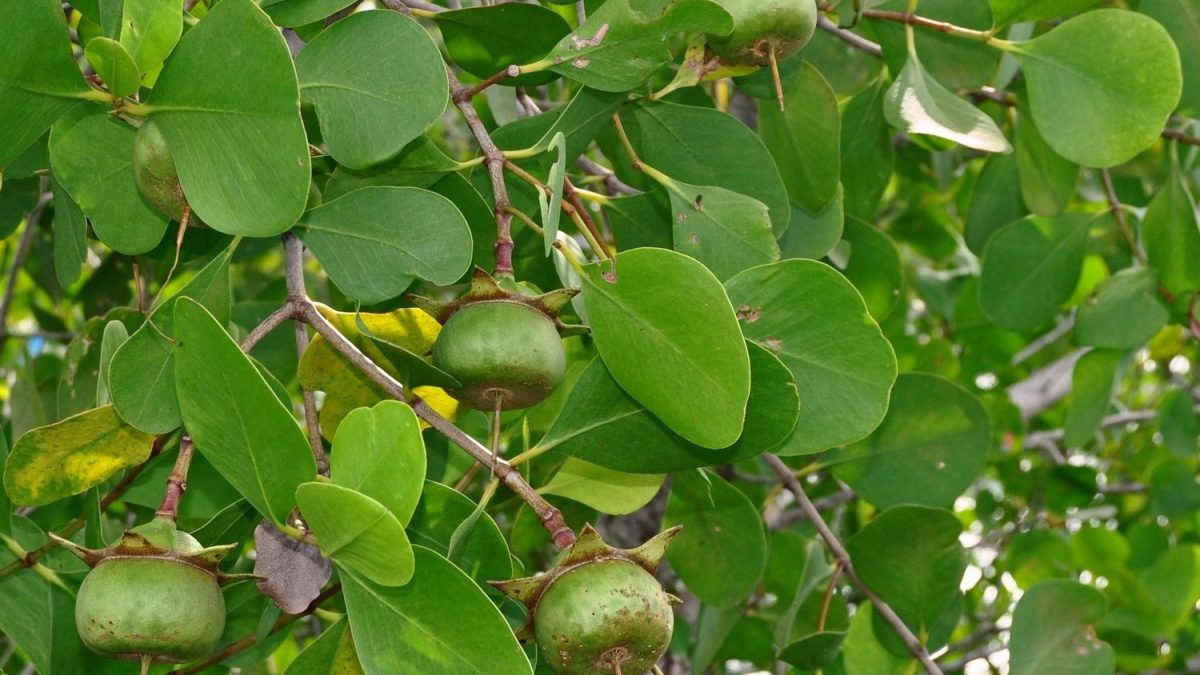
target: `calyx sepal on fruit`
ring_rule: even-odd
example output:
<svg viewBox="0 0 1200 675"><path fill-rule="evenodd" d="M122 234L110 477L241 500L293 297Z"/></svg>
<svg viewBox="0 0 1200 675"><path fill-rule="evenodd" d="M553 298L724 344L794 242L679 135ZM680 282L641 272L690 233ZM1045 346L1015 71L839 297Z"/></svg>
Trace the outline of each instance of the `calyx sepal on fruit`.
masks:
<svg viewBox="0 0 1200 675"><path fill-rule="evenodd" d="M518 638L525 639L531 636L537 607L543 595L562 576L585 565L607 560L620 560L634 563L651 575L655 575L668 548L683 526L678 525L661 532L634 549L622 549L610 546L590 524L586 524L575 542L560 561L551 569L533 576L501 581L489 581L491 585L512 598L524 604L531 610L527 622L518 632ZM668 594L669 598L674 605L682 602L678 597Z"/></svg>
<svg viewBox="0 0 1200 675"><path fill-rule="evenodd" d="M571 288L557 289L543 294L532 294L525 291L511 276L503 275L498 278L494 277L482 268L476 267L467 291L456 299L446 302L412 294L405 295L415 306L425 311L443 325L458 311L469 305L481 302L502 301L524 305L546 316L554 325L561 338L590 332L587 326L563 323L560 315L563 308L579 293L579 289Z"/></svg>
<svg viewBox="0 0 1200 675"><path fill-rule="evenodd" d="M239 545L235 544L222 545L204 548L190 534L178 530L174 522L165 518L157 517L149 522L124 532L120 539L105 549L88 549L53 533L49 534L60 546L69 551L93 568L101 562L109 558L159 558L177 561L202 569L213 575L219 584L224 585L256 576L245 574L227 574L219 569L219 563Z"/></svg>

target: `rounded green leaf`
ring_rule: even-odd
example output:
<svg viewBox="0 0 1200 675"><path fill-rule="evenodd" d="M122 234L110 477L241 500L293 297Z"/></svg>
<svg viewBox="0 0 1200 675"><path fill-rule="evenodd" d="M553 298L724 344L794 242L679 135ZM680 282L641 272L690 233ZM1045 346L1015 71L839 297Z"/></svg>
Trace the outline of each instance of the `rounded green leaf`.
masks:
<svg viewBox="0 0 1200 675"><path fill-rule="evenodd" d="M261 4L263 8L277 25L287 27L298 27L317 22L330 16L354 3L353 0L264 0Z"/></svg>
<svg viewBox="0 0 1200 675"><path fill-rule="evenodd" d="M891 403L886 416L878 428L865 439L826 456L822 462L833 465L833 473L871 503L881 508L907 503L948 508L983 472L991 442L991 426L987 411L977 398L956 384L935 375L913 373L899 375L892 391Z"/></svg>
<svg viewBox="0 0 1200 675"><path fill-rule="evenodd" d="M401 587L384 587L353 573L342 575L343 593L359 660L365 672L397 675L532 675L532 668L505 618L479 587L457 567L438 554L421 546L414 546L415 572L410 583Z"/></svg>
<svg viewBox="0 0 1200 675"><path fill-rule="evenodd" d="M665 479L665 474L635 474L616 471L572 457L567 459L547 484L538 489L540 493L564 497L591 507L602 513L613 515L622 515L632 513L643 507L651 501L660 489Z"/></svg>
<svg viewBox="0 0 1200 675"><path fill-rule="evenodd" d="M811 260L788 260L747 270L726 282L745 336L775 354L791 370L799 391L801 406L796 428L788 442L779 450L785 455L817 452L863 438L878 425L887 409L889 394L898 370L893 350L852 285L829 266Z"/></svg>
<svg viewBox="0 0 1200 675"><path fill-rule="evenodd" d="M1157 270L1162 284L1173 293L1180 294L1200 289L1200 226L1194 201L1184 181L1184 177L1177 164L1173 164L1165 183L1151 201L1142 223L1142 240L1149 263Z"/></svg>
<svg viewBox="0 0 1200 675"><path fill-rule="evenodd" d="M1179 110L1180 114L1194 118L1200 115L1200 6L1193 0L1157 0L1153 2L1142 2L1138 10L1160 22L1171 35L1180 53L1183 70L1183 91Z"/></svg>
<svg viewBox="0 0 1200 675"><path fill-rule="evenodd" d="M140 84L140 78L138 67L133 58L119 42L105 37L98 37L89 41L85 48L85 56L110 91L115 96L130 96L136 93Z"/></svg>
<svg viewBox="0 0 1200 675"><path fill-rule="evenodd" d="M1010 644L1011 658L1010 671L1011 675L1038 675L1042 673L1112 673L1115 667L1115 657L1112 647L1095 636L1095 626L1106 613L1107 603L1104 594L1092 587L1068 580L1048 580L1024 592L1013 614Z"/></svg>
<svg viewBox="0 0 1200 675"><path fill-rule="evenodd" d="M331 477L335 484L355 490L378 501L394 514L402 525L408 523L419 501L426 471L425 446L417 417L410 406L398 401L388 399L370 408L357 408L343 418L334 437L331 464Z"/></svg>
<svg viewBox="0 0 1200 675"><path fill-rule="evenodd" d="M838 191L840 168L840 142L841 124L837 97L827 81L811 63L804 62L794 82L786 89L786 111L779 111L776 106L762 105L759 109L758 134L774 158L785 183L791 201L811 211L819 211L829 205Z"/></svg>
<svg viewBox="0 0 1200 675"><path fill-rule="evenodd" d="M898 248L888 235L871 224L854 217L847 217L842 234L843 248L830 254L831 259L840 259L844 261L842 272L861 294L872 317L879 321L889 316L900 301L904 281L902 264Z"/></svg>
<svg viewBox="0 0 1200 675"><path fill-rule="evenodd" d="M1101 348L1122 349L1133 349L1142 345L1153 337L1166 323L1169 318L1168 308L1160 300L1157 278L1153 270L1142 268L1128 268L1106 279L1097 286L1095 297L1079 308L1075 330L1076 338L1081 345Z"/></svg>
<svg viewBox="0 0 1200 675"><path fill-rule="evenodd" d="M1052 216L1060 214L1075 193L1079 172L1078 166L1054 152L1036 127L1032 118L1027 112L1023 111L1017 116L1015 151L1021 193L1025 205L1034 213L1045 216ZM993 194L993 199L999 200L1002 193ZM1009 222L1023 214L1018 214L1004 222Z"/></svg>
<svg viewBox="0 0 1200 675"><path fill-rule="evenodd" d="M377 501L353 489L330 483L308 482L297 486L295 499L306 521L316 536L322 553L342 569L382 586L402 586L412 579L414 571L414 555L403 526L393 513Z"/></svg>
<svg viewBox="0 0 1200 675"><path fill-rule="evenodd" d="M261 237L272 236L287 230L301 215L309 196L310 166L308 145L299 111L299 97L294 65L284 38L252 0L222 0L184 35L161 73L149 103L153 119L161 129L175 161L184 192L194 213L213 229L229 234Z"/></svg>
<svg viewBox="0 0 1200 675"><path fill-rule="evenodd" d="M883 511L847 542L847 547L861 580L892 607L909 628L919 635L926 635L950 608L957 613L961 595L959 585L966 567L966 557L958 538L963 526L951 511L912 505L901 505ZM876 620L876 634L893 653L906 653L891 629ZM925 645L932 650L941 645L935 635Z"/></svg>
<svg viewBox="0 0 1200 675"><path fill-rule="evenodd" d="M308 443L288 408L284 407L255 365L204 307L188 298L176 302L174 330L177 343L174 355L176 390L182 421L198 450L260 513L278 523L285 522L292 507L297 486L316 475L315 463Z"/></svg>
<svg viewBox="0 0 1200 675"><path fill-rule="evenodd" d="M118 252L130 255L145 253L158 244L167 228L168 219L144 199L134 179L133 164L133 147L136 130L97 105L87 104L62 117L54 126L50 135L50 157L56 179L67 191L90 221L97 237Z"/></svg>
<svg viewBox="0 0 1200 675"><path fill-rule="evenodd" d="M1180 100L1182 85L1180 58L1173 41L1162 25L1146 16L1122 10L1102 9L1075 16L1033 40L1014 44L1010 48L1022 65L1034 120L1050 147L1066 158L1081 165L1102 168L1124 163L1152 145L1158 138L1168 118Z"/></svg>
<svg viewBox="0 0 1200 675"><path fill-rule="evenodd" d="M91 91L73 58L68 31L61 5L54 0L30 0L0 3L0 26L19 27L19 38L6 39L0 49L0 119L5 120L0 126L0 168L7 166L35 141L65 112L77 104L79 99Z"/></svg>
<svg viewBox="0 0 1200 675"><path fill-rule="evenodd" d="M1072 393L1065 419L1063 440L1069 447L1079 447L1088 442L1100 427L1103 417L1110 409L1113 390L1128 355L1123 351L1103 349L1095 349L1088 352L1076 361L1072 375Z"/></svg>
<svg viewBox="0 0 1200 675"><path fill-rule="evenodd" d="M438 13L435 18L452 61L469 73L480 79L490 77L510 66L531 63L545 56L570 30L570 26L558 13L535 4L505 3ZM515 86L526 86L544 84L558 78L556 73L544 71L506 79L501 84Z"/></svg>
<svg viewBox="0 0 1200 675"><path fill-rule="evenodd" d="M470 229L458 208L448 199L436 193L416 188L379 186L358 189L307 212L299 223L299 234L321 262L336 285L349 297L368 304L394 298L404 291L415 276L442 285L454 283L469 269L472 257L472 241Z"/></svg>
<svg viewBox="0 0 1200 675"><path fill-rule="evenodd" d="M357 12L337 22L306 45L296 59L301 97L314 106L320 123L321 133L330 154L339 164L352 168L364 168L394 156L441 116L448 104L448 79L437 47L427 33L412 19L392 10ZM360 58L365 52L373 55L368 59Z"/></svg>
<svg viewBox="0 0 1200 675"><path fill-rule="evenodd" d="M673 214L673 237L675 249L702 262L720 279L724 280L750 267L777 261L780 257L779 247L773 234L768 209L761 201L717 186L696 186L676 181L667 183Z"/></svg>
<svg viewBox="0 0 1200 675"><path fill-rule="evenodd" d="M1082 269L1091 216L1077 213L1069 213L1053 218L1031 216L1003 227L990 238L984 252L979 292L980 305L985 313L1000 327L1018 331L1031 331L1049 322L1073 293Z"/></svg>
<svg viewBox="0 0 1200 675"><path fill-rule="evenodd" d="M664 528L684 525L666 553L671 566L688 588L704 602L719 607L732 607L746 598L758 584L766 565L766 540L761 519L756 508L746 495L716 474L706 471L693 471L677 474L674 478L663 524Z"/></svg>
<svg viewBox="0 0 1200 675"><path fill-rule="evenodd" d="M677 433L695 444L713 449L731 445L741 435L750 388L750 367L746 347L729 299L719 281L698 262L677 252L647 248L621 252L614 260L586 266L583 281L583 295L597 348L614 379L632 396Z"/></svg>
<svg viewBox="0 0 1200 675"><path fill-rule="evenodd" d="M154 438L123 423L110 404L72 416L54 424L29 430L18 438L9 455L4 469L4 488L14 504L26 506L39 506L79 493L104 482L120 470L139 464L149 457Z"/></svg>

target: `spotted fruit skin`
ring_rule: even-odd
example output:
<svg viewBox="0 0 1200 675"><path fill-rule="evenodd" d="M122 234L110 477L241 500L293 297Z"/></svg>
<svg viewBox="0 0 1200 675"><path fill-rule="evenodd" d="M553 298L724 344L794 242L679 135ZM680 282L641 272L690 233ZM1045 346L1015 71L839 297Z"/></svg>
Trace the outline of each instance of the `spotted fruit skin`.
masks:
<svg viewBox="0 0 1200 675"><path fill-rule="evenodd" d="M648 672L667 649L673 630L673 614L668 596L654 576L635 563L625 559L607 559L582 564L567 571L554 581L538 601L534 616L534 634L542 660L560 675L614 675L617 665L622 673L637 674Z"/></svg>
<svg viewBox="0 0 1200 675"><path fill-rule="evenodd" d="M150 655L161 661L182 662L206 656L213 651L223 632L225 621L225 604L216 578L211 572L177 560L155 556L121 557L114 556L103 560L87 575L78 593L76 604L76 625L83 642L92 650L107 656L136 659L143 655Z"/></svg>
<svg viewBox="0 0 1200 675"><path fill-rule="evenodd" d="M808 43L815 31L818 14L815 0L717 0L720 5L729 12L733 19L734 29L729 36L709 36L708 43L713 52L724 62L731 65L764 66L769 64L769 54L773 50L777 59L783 59L797 52Z"/></svg>
<svg viewBox="0 0 1200 675"><path fill-rule="evenodd" d="M187 202L181 186L175 163L159 127L148 118L140 127L135 137L133 159L135 181L145 199L163 214L176 221L181 219Z"/></svg>
<svg viewBox="0 0 1200 675"><path fill-rule="evenodd" d="M503 410L529 407L543 401L560 384L565 373L565 356L561 339L553 321L544 314L526 305L515 302L497 300L471 303L458 310L447 320L433 348L433 364L455 377L463 386L448 393L458 400L479 410L494 410L497 396L501 397Z"/></svg>

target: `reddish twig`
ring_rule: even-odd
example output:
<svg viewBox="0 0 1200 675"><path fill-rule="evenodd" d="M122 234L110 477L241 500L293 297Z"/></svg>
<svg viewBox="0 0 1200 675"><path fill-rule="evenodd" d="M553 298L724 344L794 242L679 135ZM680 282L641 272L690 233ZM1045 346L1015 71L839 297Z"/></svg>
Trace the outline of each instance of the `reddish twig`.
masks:
<svg viewBox="0 0 1200 675"><path fill-rule="evenodd" d="M194 454L195 447L189 436L183 436L180 443L180 447L175 464L167 480L163 498L155 515L176 522L179 504L187 488L187 476L191 461Z"/></svg>

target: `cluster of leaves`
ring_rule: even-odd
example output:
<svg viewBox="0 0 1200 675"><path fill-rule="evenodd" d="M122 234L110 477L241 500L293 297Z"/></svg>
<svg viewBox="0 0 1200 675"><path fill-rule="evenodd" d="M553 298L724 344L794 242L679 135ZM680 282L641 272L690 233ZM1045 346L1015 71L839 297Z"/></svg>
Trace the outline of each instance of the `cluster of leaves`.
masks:
<svg viewBox="0 0 1200 675"><path fill-rule="evenodd" d="M1200 654L1199 421L1193 363L1199 356L1200 229L1195 202L1200 94L1200 3L1196 0L871 0L822 4L826 25L801 52L777 64L786 107L778 109L770 71L730 71L710 62L703 38L734 29L723 0L600 0L461 4L332 0L81 0L0 2L0 25L19 35L0 44L0 225L7 276L0 302L4 480L0 501L0 667L44 673L130 672L131 664L95 662L75 636L71 598L87 568L46 541L51 530L102 549L126 526L152 518L182 433L197 444L178 521L204 545L244 542L226 572L259 571L265 581L229 586L222 652L185 672L527 673L547 666L515 637L526 610L485 583L543 570L555 560L545 517L561 511L572 528L596 521L611 540L633 546L662 528L682 524L662 578L684 600L668 660L681 670L757 667L854 674L910 672L919 656L1015 673L1185 671ZM517 497L425 423L448 418L476 439L489 438L489 421L448 396L458 382L427 359L441 326L401 294L449 297L506 247L511 223L515 275L538 289L581 288L570 309L592 332L567 339L568 380L542 405L501 415L497 447L513 459L490 466ZM140 194L131 168L138 124L156 123L171 149L192 220L178 230ZM832 528L821 537L761 455L781 456ZM319 335L262 332L289 318L319 326ZM277 234L313 254L285 258ZM921 644L897 635L891 612ZM398 401L389 381L420 397Z"/></svg>

